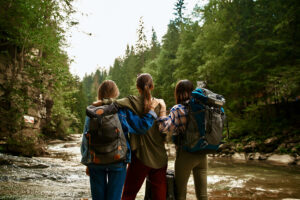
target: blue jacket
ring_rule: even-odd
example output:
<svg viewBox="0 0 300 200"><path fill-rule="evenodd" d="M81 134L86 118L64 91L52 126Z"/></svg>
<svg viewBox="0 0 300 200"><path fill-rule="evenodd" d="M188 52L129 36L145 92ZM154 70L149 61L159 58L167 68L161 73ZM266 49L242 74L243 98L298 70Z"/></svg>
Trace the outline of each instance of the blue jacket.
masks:
<svg viewBox="0 0 300 200"><path fill-rule="evenodd" d="M134 134L146 134L146 131L151 128L154 122L157 117L156 113L152 111L140 117L132 112L130 109L126 108L120 108L122 109L118 109L118 114L122 127L124 133L127 141L127 145L128 149L127 156L125 162L129 163L131 159L131 150L130 148L128 135L129 133ZM81 163L86 165L91 164L92 164L91 159L91 157L88 151L88 142L86 136L88 129L90 121L90 118L86 116L83 134L81 148L81 154L82 156ZM123 165L123 163L118 163L116 164L112 164L118 166Z"/></svg>

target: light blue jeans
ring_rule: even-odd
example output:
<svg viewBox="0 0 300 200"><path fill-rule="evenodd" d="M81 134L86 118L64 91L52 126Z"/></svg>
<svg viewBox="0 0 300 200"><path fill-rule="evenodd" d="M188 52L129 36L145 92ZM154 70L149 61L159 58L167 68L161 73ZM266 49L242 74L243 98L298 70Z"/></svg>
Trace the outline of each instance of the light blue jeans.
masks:
<svg viewBox="0 0 300 200"><path fill-rule="evenodd" d="M120 164L110 165L88 165L90 176L90 183L92 198L94 200L120 200L121 198L123 186L125 181L126 173L126 163L118 163Z"/></svg>

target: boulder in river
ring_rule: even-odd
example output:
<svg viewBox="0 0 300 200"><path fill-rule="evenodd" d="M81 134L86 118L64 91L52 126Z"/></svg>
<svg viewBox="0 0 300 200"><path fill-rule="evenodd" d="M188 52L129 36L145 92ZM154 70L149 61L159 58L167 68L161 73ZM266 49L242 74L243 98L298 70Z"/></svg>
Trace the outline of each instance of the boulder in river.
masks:
<svg viewBox="0 0 300 200"><path fill-rule="evenodd" d="M258 160L267 160L267 156L265 154L261 154L258 156Z"/></svg>
<svg viewBox="0 0 300 200"><path fill-rule="evenodd" d="M260 154L261 153L256 152L258 153L250 153L247 155L247 159L250 160L259 160Z"/></svg>
<svg viewBox="0 0 300 200"><path fill-rule="evenodd" d="M24 163L20 164L17 164L18 167L24 168L37 169L47 168L50 166L40 163L36 164L32 163Z"/></svg>
<svg viewBox="0 0 300 200"><path fill-rule="evenodd" d="M270 161L277 162L283 164L291 164L295 162L295 158L294 157L289 155L284 155L274 154L270 156L269 156L267 160Z"/></svg>
<svg viewBox="0 0 300 200"><path fill-rule="evenodd" d="M232 157L233 159L242 160L246 160L245 153L236 153L235 154L234 153Z"/></svg>
<svg viewBox="0 0 300 200"><path fill-rule="evenodd" d="M66 144L62 147L65 148L75 147L80 146L76 143L69 143L71 144Z"/></svg>

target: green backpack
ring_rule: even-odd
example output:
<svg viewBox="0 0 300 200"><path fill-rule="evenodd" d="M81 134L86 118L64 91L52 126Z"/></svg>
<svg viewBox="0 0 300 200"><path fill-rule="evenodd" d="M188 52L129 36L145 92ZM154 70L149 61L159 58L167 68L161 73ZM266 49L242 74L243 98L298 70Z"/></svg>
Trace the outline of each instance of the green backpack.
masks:
<svg viewBox="0 0 300 200"><path fill-rule="evenodd" d="M110 115L97 115L96 112L97 110L106 107L104 106L96 107L91 105L86 108L86 113L89 118L90 116L90 121L88 130L86 135L88 142L88 150L91 156L91 159L94 164L110 164L120 162L126 159L127 150L127 145L125 136L123 132L121 124L117 113Z"/></svg>

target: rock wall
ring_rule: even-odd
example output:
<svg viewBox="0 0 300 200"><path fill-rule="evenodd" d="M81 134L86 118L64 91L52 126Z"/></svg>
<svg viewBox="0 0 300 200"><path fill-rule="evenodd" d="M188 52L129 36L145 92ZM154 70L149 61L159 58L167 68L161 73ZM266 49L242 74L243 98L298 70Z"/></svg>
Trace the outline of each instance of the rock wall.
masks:
<svg viewBox="0 0 300 200"><path fill-rule="evenodd" d="M0 142L3 147L7 142L7 150L11 151L22 152L28 147L33 146L36 144L42 144L38 136L46 125L52 107L51 100L46 94L42 93L38 87L34 86L34 82L39 81L42 83L46 81L39 77L40 80L36 80L36 77L29 76L23 69L21 65L12 61L0 54L0 95L1 109L0 120L1 120ZM25 155L28 155L34 152L26 152ZM9 144L14 144L14 147L9 147ZM37 149L33 149L33 151L43 151Z"/></svg>

